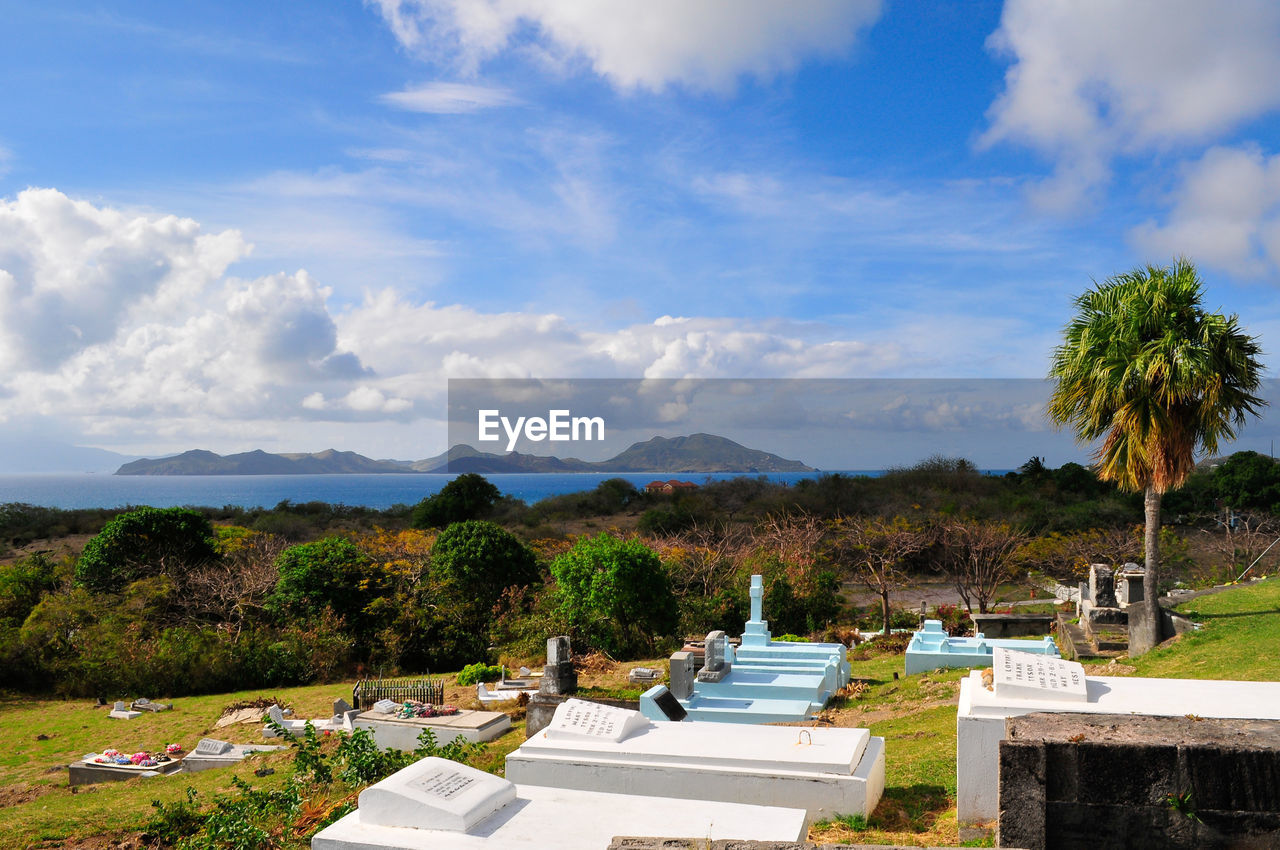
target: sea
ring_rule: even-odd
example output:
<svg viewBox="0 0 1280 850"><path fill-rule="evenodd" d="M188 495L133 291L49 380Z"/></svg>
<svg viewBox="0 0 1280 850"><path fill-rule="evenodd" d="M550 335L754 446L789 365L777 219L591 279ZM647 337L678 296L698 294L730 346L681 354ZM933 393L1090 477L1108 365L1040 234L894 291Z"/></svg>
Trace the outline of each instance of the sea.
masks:
<svg viewBox="0 0 1280 850"><path fill-rule="evenodd" d="M296 503L318 502L383 509L399 504L412 505L437 492L455 476L450 474L336 474L296 475L136 476L83 473L0 474L0 504L21 503L66 509L138 506L169 507L175 506L271 508L286 500ZM601 481L621 477L642 489L648 482L675 478L701 484L740 477L759 477L788 485L829 472L751 474L737 473L559 473L494 474L484 476L505 494L530 504L552 496L594 489ZM853 470L840 474L880 476L883 470Z"/></svg>

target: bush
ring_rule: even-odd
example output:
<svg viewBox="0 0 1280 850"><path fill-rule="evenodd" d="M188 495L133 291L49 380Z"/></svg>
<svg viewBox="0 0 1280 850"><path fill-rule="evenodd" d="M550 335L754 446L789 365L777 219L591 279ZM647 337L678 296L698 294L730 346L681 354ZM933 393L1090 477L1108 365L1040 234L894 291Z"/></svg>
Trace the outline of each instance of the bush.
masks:
<svg viewBox="0 0 1280 850"><path fill-rule="evenodd" d="M471 686L481 682L494 681L501 677L503 670L502 666L489 665L482 662L478 662L465 666L457 676L457 681L460 686Z"/></svg>
<svg viewBox="0 0 1280 850"><path fill-rule="evenodd" d="M669 580L656 553L637 539L622 539L602 533L594 537L578 539L570 550L558 556L552 563L551 570L556 581L559 612L565 619L579 645L600 649L617 658L653 653L657 638L672 636L678 623L677 605Z"/></svg>
<svg viewBox="0 0 1280 850"><path fill-rule="evenodd" d="M446 484L440 492L423 500L412 510L411 523L414 528L442 528L454 523L484 518L490 515L501 496L500 490L482 476L474 473L466 473L458 476Z"/></svg>
<svg viewBox="0 0 1280 850"><path fill-rule="evenodd" d="M77 582L95 592L116 593L135 580L158 575L170 575L177 578L193 567L218 558L216 540L209 521L196 511L183 508L160 509L144 507L117 516L86 544L76 568Z"/></svg>

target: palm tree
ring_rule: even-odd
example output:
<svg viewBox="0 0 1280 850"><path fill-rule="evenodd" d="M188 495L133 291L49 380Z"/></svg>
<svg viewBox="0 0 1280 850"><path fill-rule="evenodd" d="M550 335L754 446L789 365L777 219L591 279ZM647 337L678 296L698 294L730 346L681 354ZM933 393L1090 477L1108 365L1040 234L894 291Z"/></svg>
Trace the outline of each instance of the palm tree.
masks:
<svg viewBox="0 0 1280 850"><path fill-rule="evenodd" d="M1110 278L1076 298L1077 314L1064 329L1063 343L1054 350L1049 377L1056 382L1048 406L1049 417L1059 426L1070 425L1082 443L1103 439L1095 455L1099 477L1116 482L1121 489L1145 493L1145 557L1144 598L1139 621L1130 623L1130 655L1139 655L1159 642L1158 573L1158 535L1162 494L1181 485L1194 468L1196 452L1216 453L1220 439L1232 440L1249 413L1255 415L1267 403L1255 394L1261 382L1258 341L1242 332L1237 317L1208 312L1201 307L1202 283L1192 262L1179 258L1172 267L1146 266Z"/></svg>

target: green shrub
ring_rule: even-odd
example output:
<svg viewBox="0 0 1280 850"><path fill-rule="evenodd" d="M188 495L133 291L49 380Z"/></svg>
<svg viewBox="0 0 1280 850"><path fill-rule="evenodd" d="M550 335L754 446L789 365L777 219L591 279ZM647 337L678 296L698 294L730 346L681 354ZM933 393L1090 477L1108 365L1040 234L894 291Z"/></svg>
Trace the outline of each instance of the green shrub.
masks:
<svg viewBox="0 0 1280 850"><path fill-rule="evenodd" d="M481 682L497 680L502 674L503 670L502 666L488 665L482 662L478 662L465 666L457 676L457 681L460 686L471 686Z"/></svg>

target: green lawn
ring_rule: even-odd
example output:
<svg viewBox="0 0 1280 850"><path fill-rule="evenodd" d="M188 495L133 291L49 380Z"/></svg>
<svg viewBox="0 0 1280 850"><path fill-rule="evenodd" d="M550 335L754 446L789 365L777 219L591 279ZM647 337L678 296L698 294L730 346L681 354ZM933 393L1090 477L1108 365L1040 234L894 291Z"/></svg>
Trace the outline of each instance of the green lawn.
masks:
<svg viewBox="0 0 1280 850"><path fill-rule="evenodd" d="M1128 662L1136 668L1134 676L1163 678L1226 679L1254 681L1280 681L1280 602L1280 578L1274 577L1264 581L1192 600L1179 606L1178 610L1205 627Z"/></svg>

